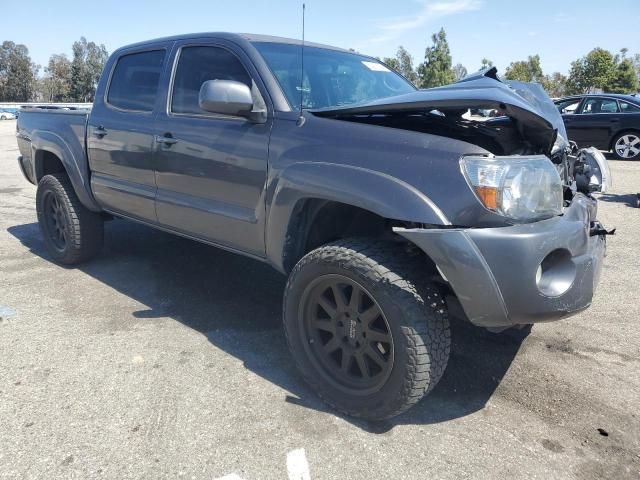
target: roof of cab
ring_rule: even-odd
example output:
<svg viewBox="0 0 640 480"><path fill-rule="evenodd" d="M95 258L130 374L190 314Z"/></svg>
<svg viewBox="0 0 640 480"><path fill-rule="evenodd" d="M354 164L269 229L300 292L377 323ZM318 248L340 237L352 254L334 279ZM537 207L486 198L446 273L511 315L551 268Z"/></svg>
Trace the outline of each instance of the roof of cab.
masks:
<svg viewBox="0 0 640 480"><path fill-rule="evenodd" d="M146 46L161 43L193 39L212 38L222 39L232 41L239 43L245 42L254 43L275 43L295 45L302 45L302 40L296 39L258 34L219 32L204 32L198 33L184 34L153 39L123 46L117 49L115 53L121 50L137 47ZM309 42L305 40L305 46L348 52L348 50L328 45Z"/></svg>

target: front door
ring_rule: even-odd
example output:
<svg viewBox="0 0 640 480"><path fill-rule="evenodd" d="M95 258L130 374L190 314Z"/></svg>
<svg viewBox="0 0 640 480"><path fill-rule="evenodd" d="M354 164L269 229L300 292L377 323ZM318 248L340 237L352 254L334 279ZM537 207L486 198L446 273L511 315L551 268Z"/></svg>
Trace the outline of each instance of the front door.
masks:
<svg viewBox="0 0 640 480"><path fill-rule="evenodd" d="M600 97L588 97L581 103L578 113L572 116L570 126L567 126L568 130L573 133L574 138L569 134L570 139L575 140L582 147L594 146L601 149L609 149L610 132L620 120L620 114L617 100L615 99Z"/></svg>
<svg viewBox="0 0 640 480"><path fill-rule="evenodd" d="M97 100L89 118L87 133L88 158L92 173L91 180L92 190L99 204L107 210L150 222L156 223L155 204L155 175L152 156L153 138L153 113L158 97L160 81L168 53L165 49L156 47L152 50L126 52L117 59L111 71L105 95Z"/></svg>
<svg viewBox="0 0 640 480"><path fill-rule="evenodd" d="M555 103L563 119L567 132L568 140L578 142L576 136L579 136L579 132L574 128L576 124L574 121L582 100L581 96L576 98L571 98L559 101Z"/></svg>
<svg viewBox="0 0 640 480"><path fill-rule="evenodd" d="M174 73L168 92L166 109L158 114L155 125L155 147L154 160L157 186L156 209L159 224L189 235L259 256L264 256L264 192L267 175L267 160L271 117L264 123L254 123L243 118L207 113L199 108L198 99L200 88L205 81L219 79L239 81L249 86L254 94L254 110L266 108L256 75L246 67L250 64L241 60L241 53L233 51L231 46L215 44L209 43L177 43L174 49Z"/></svg>

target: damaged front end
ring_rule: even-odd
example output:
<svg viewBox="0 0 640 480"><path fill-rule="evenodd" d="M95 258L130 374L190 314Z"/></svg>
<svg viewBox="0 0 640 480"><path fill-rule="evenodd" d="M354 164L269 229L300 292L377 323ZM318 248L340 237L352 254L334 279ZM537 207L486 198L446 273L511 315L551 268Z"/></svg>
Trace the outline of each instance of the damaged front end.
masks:
<svg viewBox="0 0 640 480"><path fill-rule="evenodd" d="M463 154L460 163L461 172L481 205L504 218L504 226L454 225L443 229L424 224L415 228L395 227L394 232L412 242L427 254L455 295L468 319L476 325L496 329L504 329L515 325L554 320L576 313L590 305L599 278L606 247L606 231L596 219L597 202L591 193L609 188L611 176L605 158L594 149L578 149L568 142L563 119L540 85L518 82L501 82L492 69L449 86L421 91L360 105L313 111L314 115L347 121L415 131L456 139L482 147L488 153ZM479 119L469 115L470 109L494 109L500 113L497 118Z"/></svg>
<svg viewBox="0 0 640 480"><path fill-rule="evenodd" d="M455 84L382 99L364 104L352 105L310 111L316 116L426 133L463 141L479 146L497 157L511 157L544 155L555 165L562 182L565 207L569 205L576 193L580 192L588 196L595 191L604 191L610 183L611 177L604 157L593 149L578 150L566 140L567 136L562 118L554 105L539 84L511 81L502 81L498 79L495 68L473 74ZM485 109L498 111L499 116L488 119L479 119L469 115L471 109Z"/></svg>

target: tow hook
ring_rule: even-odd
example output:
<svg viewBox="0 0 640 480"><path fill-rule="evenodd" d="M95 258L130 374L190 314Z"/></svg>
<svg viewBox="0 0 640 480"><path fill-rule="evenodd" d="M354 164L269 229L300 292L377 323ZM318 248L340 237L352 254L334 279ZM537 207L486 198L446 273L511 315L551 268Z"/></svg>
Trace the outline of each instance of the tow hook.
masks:
<svg viewBox="0 0 640 480"><path fill-rule="evenodd" d="M614 235L616 231L616 227L610 230L606 230L599 222L593 222L590 231L590 236L605 236Z"/></svg>

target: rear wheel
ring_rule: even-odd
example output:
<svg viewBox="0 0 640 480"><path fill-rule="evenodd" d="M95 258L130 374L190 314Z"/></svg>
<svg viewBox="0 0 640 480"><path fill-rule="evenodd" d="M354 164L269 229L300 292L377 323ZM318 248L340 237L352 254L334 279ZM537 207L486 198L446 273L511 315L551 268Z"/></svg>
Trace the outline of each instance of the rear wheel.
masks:
<svg viewBox="0 0 640 480"><path fill-rule="evenodd" d="M450 332L444 299L433 285L423 282L425 264L410 258L393 243L359 240L343 240L316 249L299 261L290 276L284 298L284 326L290 349L298 367L307 381L325 401L346 414L377 420L391 417L404 411L417 402L436 385L446 368L450 347Z"/></svg>
<svg viewBox="0 0 640 480"><path fill-rule="evenodd" d="M103 222L100 214L90 211L81 204L67 176L63 174L45 175L39 182L36 198L38 220L45 244L49 252L56 262L67 265L78 264L91 258L100 251L103 241Z"/></svg>
<svg viewBox="0 0 640 480"><path fill-rule="evenodd" d="M640 134L633 132L625 132L616 137L613 142L613 152L616 158L624 160L634 160L640 158Z"/></svg>

